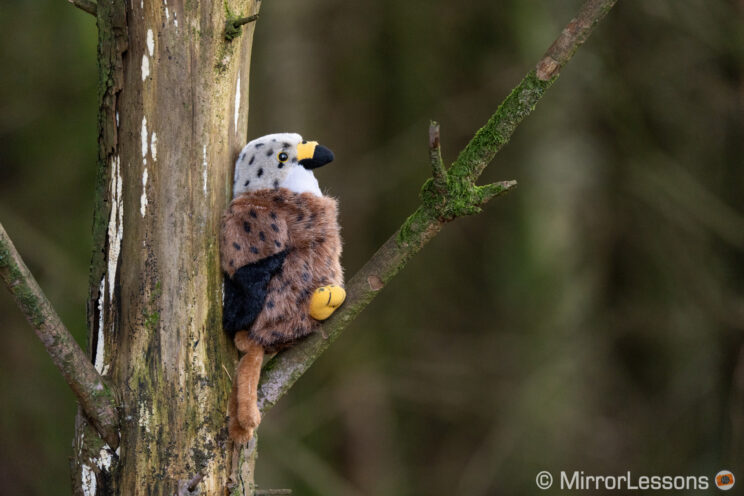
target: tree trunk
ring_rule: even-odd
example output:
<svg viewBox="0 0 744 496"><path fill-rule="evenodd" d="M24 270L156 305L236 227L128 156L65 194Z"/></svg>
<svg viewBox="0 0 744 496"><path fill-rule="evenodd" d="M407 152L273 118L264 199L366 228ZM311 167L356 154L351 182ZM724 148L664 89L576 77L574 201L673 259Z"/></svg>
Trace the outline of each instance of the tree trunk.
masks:
<svg viewBox="0 0 744 496"><path fill-rule="evenodd" d="M227 436L225 414L237 354L221 327L222 276L219 268L218 233L220 215L228 202L232 184L232 165L246 138L250 54L255 23L241 27L242 34L228 42L224 36L227 17L255 14L259 6L252 0L229 0L224 3L193 0L99 0L97 10L99 37L99 174L94 219L94 245L88 306L91 359L117 393L120 406L120 447L115 452L106 445L82 415L77 416L72 469L74 494L181 495L191 479L202 494L252 494L252 463L247 453L234 452Z"/></svg>

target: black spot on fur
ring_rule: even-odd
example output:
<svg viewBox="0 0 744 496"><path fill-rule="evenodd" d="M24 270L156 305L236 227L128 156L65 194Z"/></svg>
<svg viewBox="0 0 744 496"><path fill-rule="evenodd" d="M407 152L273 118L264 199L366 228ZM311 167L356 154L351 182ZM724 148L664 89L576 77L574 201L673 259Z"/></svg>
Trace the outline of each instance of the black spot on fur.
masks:
<svg viewBox="0 0 744 496"><path fill-rule="evenodd" d="M286 142L283 142L282 147L285 149L290 147L290 144Z"/></svg>
<svg viewBox="0 0 744 496"><path fill-rule="evenodd" d="M273 188L276 189L280 188L279 187L279 182L278 180L274 180L273 184Z"/></svg>
<svg viewBox="0 0 744 496"><path fill-rule="evenodd" d="M305 225L305 229L308 230L313 228L314 224L312 222L308 221Z"/></svg>
<svg viewBox="0 0 744 496"><path fill-rule="evenodd" d="M250 184L250 180L246 180L244 184L244 187L246 187Z"/></svg>
<svg viewBox="0 0 744 496"><path fill-rule="evenodd" d="M292 157L291 162L293 163L297 163L298 160L297 157Z"/></svg>
<svg viewBox="0 0 744 496"><path fill-rule="evenodd" d="M268 309L274 308L275 304L273 300L268 300L266 304L267 308L270 308Z"/></svg>
<svg viewBox="0 0 744 496"><path fill-rule="evenodd" d="M244 230L246 233L250 233L251 231L251 224L246 221L244 221L243 226Z"/></svg>
<svg viewBox="0 0 744 496"><path fill-rule="evenodd" d="M274 152L272 149L269 149L266 154L266 156L272 156Z"/></svg>
<svg viewBox="0 0 744 496"><path fill-rule="evenodd" d="M279 197L278 195L273 197L273 201L278 204L284 204L284 200L280 195Z"/></svg>
<svg viewBox="0 0 744 496"><path fill-rule="evenodd" d="M257 216L255 209L251 209L249 212L250 217L254 218L258 217Z"/></svg>
<svg viewBox="0 0 744 496"><path fill-rule="evenodd" d="M261 177L262 176L264 171L263 168L259 168L257 173L257 177Z"/></svg>
<svg viewBox="0 0 744 496"><path fill-rule="evenodd" d="M233 246L236 250L240 251L241 250L241 246L236 242L233 242Z"/></svg>
<svg viewBox="0 0 744 496"><path fill-rule="evenodd" d="M306 320L306 316L303 312L300 317L301 320L304 321Z"/></svg>
<svg viewBox="0 0 744 496"><path fill-rule="evenodd" d="M244 151L242 151L239 156L239 161L242 161L244 159L246 152Z"/></svg>
<svg viewBox="0 0 744 496"><path fill-rule="evenodd" d="M250 248L251 253L256 254L260 253L259 252L259 251L256 247L252 246Z"/></svg>
<svg viewBox="0 0 744 496"><path fill-rule="evenodd" d="M257 143L255 146L255 148L259 148L265 145L262 143Z"/></svg>
<svg viewBox="0 0 744 496"><path fill-rule="evenodd" d="M277 217L276 213L272 211L271 213L270 211L270 215L271 219L276 219Z"/></svg>
<svg viewBox="0 0 744 496"><path fill-rule="evenodd" d="M297 216L297 222L301 222L304 218L304 214L303 213L299 213Z"/></svg>
<svg viewBox="0 0 744 496"><path fill-rule="evenodd" d="M322 244L325 242L325 238L323 237L319 237L317 238L316 239L317 243Z"/></svg>
<svg viewBox="0 0 744 496"><path fill-rule="evenodd" d="M282 162L281 161L278 165L278 167L279 169L283 168L285 164Z"/></svg>
<svg viewBox="0 0 744 496"><path fill-rule="evenodd" d="M229 263L230 267L234 267L234 260L230 260Z"/></svg>
<svg viewBox="0 0 744 496"><path fill-rule="evenodd" d="M301 277L304 282L308 282L310 279L310 274L307 272L303 272L301 276Z"/></svg>
<svg viewBox="0 0 744 496"><path fill-rule="evenodd" d="M271 224L271 229L275 232L279 232L279 230L278 226L274 223Z"/></svg>
<svg viewBox="0 0 744 496"><path fill-rule="evenodd" d="M265 233L262 231L260 231L259 234L259 238L261 241L265 241L266 239Z"/></svg>
<svg viewBox="0 0 744 496"><path fill-rule="evenodd" d="M255 155L253 155L250 160L249 163L249 165L252 165L253 164L255 159Z"/></svg>
<svg viewBox="0 0 744 496"><path fill-rule="evenodd" d="M281 248L282 244L279 241L275 240L274 243L275 244L277 248Z"/></svg>

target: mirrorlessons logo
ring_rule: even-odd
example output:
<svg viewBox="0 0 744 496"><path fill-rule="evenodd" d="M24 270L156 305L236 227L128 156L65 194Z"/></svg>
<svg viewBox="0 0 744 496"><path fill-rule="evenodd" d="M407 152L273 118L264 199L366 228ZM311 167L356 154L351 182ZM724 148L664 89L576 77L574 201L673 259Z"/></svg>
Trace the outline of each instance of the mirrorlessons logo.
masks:
<svg viewBox="0 0 744 496"><path fill-rule="evenodd" d="M651 490L685 491L706 490L715 485L719 490L727 491L733 488L735 484L735 478L733 472L726 470L722 470L712 477L705 475L670 475L634 476L630 471L622 475L589 475L582 471L575 471L571 472L561 471L557 483L561 490L589 491L596 490L620 491ZM536 483L539 488L545 490L550 488L554 482L552 474L546 470L537 474Z"/></svg>
<svg viewBox="0 0 744 496"><path fill-rule="evenodd" d="M727 470L722 470L716 474L715 481L716 486L720 489L725 491L729 490L734 487L735 479L733 473Z"/></svg>

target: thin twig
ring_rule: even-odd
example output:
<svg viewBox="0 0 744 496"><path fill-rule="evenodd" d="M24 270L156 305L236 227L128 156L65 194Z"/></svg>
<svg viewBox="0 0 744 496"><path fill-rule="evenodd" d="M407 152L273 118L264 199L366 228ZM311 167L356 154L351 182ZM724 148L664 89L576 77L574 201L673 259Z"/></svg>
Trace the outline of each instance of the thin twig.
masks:
<svg viewBox="0 0 744 496"><path fill-rule="evenodd" d="M236 19L232 21L233 26L238 27L243 25L257 20L259 16L259 14L255 14L253 15Z"/></svg>
<svg viewBox="0 0 744 496"><path fill-rule="evenodd" d="M119 444L118 419L114 394L83 351L61 321L58 315L21 258L1 223L0 226L0 275L11 294L44 345L51 358L76 396L82 408L102 437L114 450Z"/></svg>
<svg viewBox="0 0 744 496"><path fill-rule="evenodd" d="M249 16L240 18L236 18L229 16L226 22L225 31L224 35L226 40L230 41L232 40L241 34L241 26L257 20L259 16L259 13Z"/></svg>
<svg viewBox="0 0 744 496"><path fill-rule="evenodd" d="M175 496L190 496L196 490L199 483L204 479L205 475L201 472L199 472L193 477L189 480L182 480L178 481L177 488L177 492Z"/></svg>
<svg viewBox="0 0 744 496"><path fill-rule="evenodd" d="M440 127L438 123L431 120L429 130L429 149L430 163L432 170L432 174L434 186L439 192L445 191L447 184L447 173L442 158L440 140Z"/></svg>
<svg viewBox="0 0 744 496"><path fill-rule="evenodd" d="M561 69L571 58L575 52L587 39L598 22L600 22L618 0L589 0L584 3L576 17L572 19L559 36L549 48L538 64L536 73L538 78L543 81L548 81L558 75Z"/></svg>
<svg viewBox="0 0 744 496"><path fill-rule="evenodd" d="M459 216L477 213L484 202L515 187L514 181L476 187L475 182L496 154L508 141L519 124L532 110L557 77L560 69L587 38L593 28L617 0L588 0L582 7L576 19L572 20L547 53L557 64L550 70L530 71L504 101L483 128L479 130L447 172L447 189L442 193L433 187L435 178L428 180L422 188L422 204L346 284L347 299L343 307L322 326L327 339L316 333L297 345L277 355L262 371L258 394L259 409L264 413L271 408L370 302L389 280L401 270L410 258L435 236L446 222ZM545 66L545 57L540 64Z"/></svg>
<svg viewBox="0 0 744 496"><path fill-rule="evenodd" d="M90 0L68 0L71 4L80 9L94 16L97 16L97 4Z"/></svg>
<svg viewBox="0 0 744 496"><path fill-rule="evenodd" d="M189 492L193 492L196 488L199 483L204 479L204 475L203 473L199 473L193 477L188 483L187 488Z"/></svg>

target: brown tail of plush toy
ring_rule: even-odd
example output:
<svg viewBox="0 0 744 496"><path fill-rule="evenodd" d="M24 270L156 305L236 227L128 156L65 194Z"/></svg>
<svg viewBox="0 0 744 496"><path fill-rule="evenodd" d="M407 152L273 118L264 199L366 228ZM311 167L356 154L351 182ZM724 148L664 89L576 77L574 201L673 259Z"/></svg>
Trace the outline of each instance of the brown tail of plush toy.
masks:
<svg viewBox="0 0 744 496"><path fill-rule="evenodd" d="M263 346L250 339L248 331L240 331L235 334L234 342L239 351L244 353L239 362L229 403L229 435L236 442L244 443L251 439L255 428L259 425L261 418L257 405L257 389L264 353Z"/></svg>

